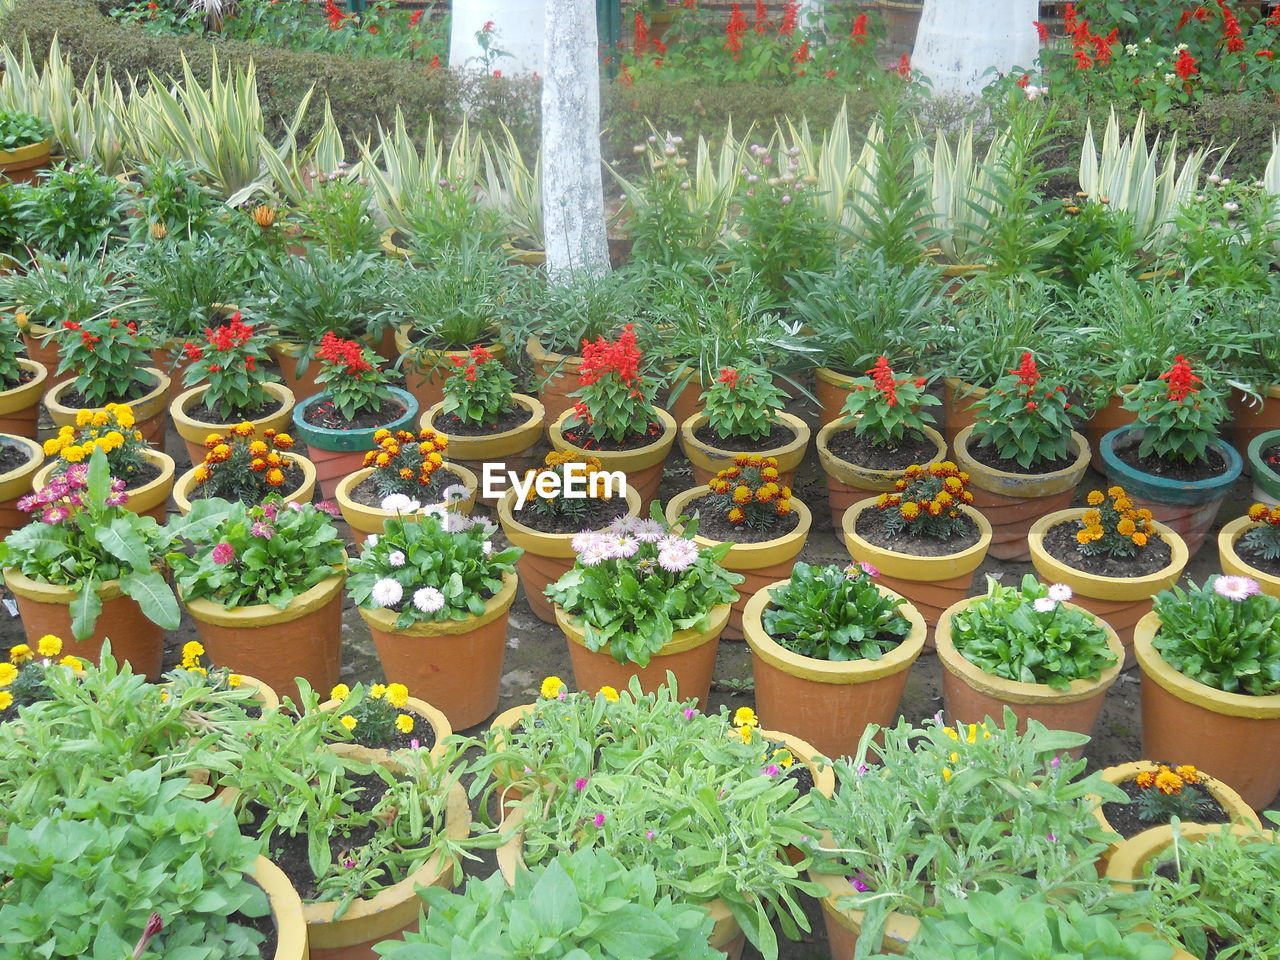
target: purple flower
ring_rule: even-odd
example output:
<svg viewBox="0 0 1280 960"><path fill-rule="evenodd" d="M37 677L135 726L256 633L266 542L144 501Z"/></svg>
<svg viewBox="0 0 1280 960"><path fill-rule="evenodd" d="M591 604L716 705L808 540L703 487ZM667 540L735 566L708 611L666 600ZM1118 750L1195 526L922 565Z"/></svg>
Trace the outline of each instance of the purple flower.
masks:
<svg viewBox="0 0 1280 960"><path fill-rule="evenodd" d="M43 512L42 521L47 524L55 525L66 519L69 515L69 509L64 506L59 505L55 506L50 506Z"/></svg>
<svg viewBox="0 0 1280 960"><path fill-rule="evenodd" d="M261 505L261 510L268 520L272 521L276 518L278 509L275 503L266 503Z"/></svg>
<svg viewBox="0 0 1280 960"><path fill-rule="evenodd" d="M867 892L871 890L871 887L866 876L860 871L856 871L853 876L848 877L848 880L857 892Z"/></svg>
<svg viewBox="0 0 1280 960"><path fill-rule="evenodd" d="M640 543L636 538L628 535L613 537L608 542L606 558L615 559L626 559L632 557L638 552Z"/></svg>
<svg viewBox="0 0 1280 960"><path fill-rule="evenodd" d="M588 782L586 778L578 777L574 783L574 789L577 791L582 791L586 786Z"/></svg>
<svg viewBox="0 0 1280 960"><path fill-rule="evenodd" d="M79 507L83 505L83 498L79 492L69 494L66 499L69 506ZM116 494L113 496L123 496L120 494Z"/></svg>
<svg viewBox="0 0 1280 960"><path fill-rule="evenodd" d="M50 501L62 498L70 492L71 488L67 480L62 476L51 481L44 489L43 493Z"/></svg>
<svg viewBox="0 0 1280 960"><path fill-rule="evenodd" d="M698 711L691 707L687 707L682 711L686 719L692 719Z"/></svg>
<svg viewBox="0 0 1280 960"><path fill-rule="evenodd" d="M120 478L111 478L110 487L111 492L118 493L124 491L127 486L126 481Z"/></svg>
<svg viewBox="0 0 1280 960"><path fill-rule="evenodd" d="M220 565L224 565L233 561L236 555L235 549L229 542L223 541L214 546L212 552L212 558L214 562Z"/></svg>
<svg viewBox="0 0 1280 960"><path fill-rule="evenodd" d="M761 771L763 775L770 777L776 777L781 773L781 769L776 764L770 764Z"/></svg>
<svg viewBox="0 0 1280 960"><path fill-rule="evenodd" d="M356 862L352 859L348 858L343 861L343 866L347 869L352 869L356 866Z"/></svg>
<svg viewBox="0 0 1280 960"><path fill-rule="evenodd" d="M634 525L632 532L636 539L643 543L657 543L666 535L666 531L662 524L656 520L650 518L637 521Z"/></svg>
<svg viewBox="0 0 1280 960"><path fill-rule="evenodd" d="M860 764L857 768L856 773L859 777L866 775L868 771L868 767L864 764Z"/></svg>
<svg viewBox="0 0 1280 960"><path fill-rule="evenodd" d="M19 498L17 502L17 507L20 512L29 513L33 511L37 506L41 505L39 498L36 494L28 494Z"/></svg>
<svg viewBox="0 0 1280 960"><path fill-rule="evenodd" d="M1213 585L1215 592L1221 596L1235 602L1240 602L1260 592L1259 584L1253 579L1242 576L1220 576L1215 578Z"/></svg>
<svg viewBox="0 0 1280 960"><path fill-rule="evenodd" d="M415 750L419 749L420 745L420 741L416 738L410 740L410 745L411 749Z"/></svg>
<svg viewBox="0 0 1280 960"><path fill-rule="evenodd" d="M879 569L869 562L859 560L858 565L864 573L873 578L877 578L881 575Z"/></svg>
<svg viewBox="0 0 1280 960"><path fill-rule="evenodd" d="M1061 761L1059 757L1056 756L1051 759L1050 764L1050 768L1055 770L1060 767Z"/></svg>
<svg viewBox="0 0 1280 960"><path fill-rule="evenodd" d="M1052 843L1056 843L1056 836L1052 833L1047 834L1047 839Z"/></svg>
<svg viewBox="0 0 1280 960"><path fill-rule="evenodd" d="M252 524L250 533L254 536L269 540L273 537L275 531L273 526L268 523L262 522L256 522Z"/></svg>
<svg viewBox="0 0 1280 960"><path fill-rule="evenodd" d="M597 828L602 827L605 822L606 818L605 814L602 812L598 812L593 819L593 823Z"/></svg>
<svg viewBox="0 0 1280 960"><path fill-rule="evenodd" d="M128 495L124 493L113 493L106 498L105 503L110 506L124 506L128 501Z"/></svg>

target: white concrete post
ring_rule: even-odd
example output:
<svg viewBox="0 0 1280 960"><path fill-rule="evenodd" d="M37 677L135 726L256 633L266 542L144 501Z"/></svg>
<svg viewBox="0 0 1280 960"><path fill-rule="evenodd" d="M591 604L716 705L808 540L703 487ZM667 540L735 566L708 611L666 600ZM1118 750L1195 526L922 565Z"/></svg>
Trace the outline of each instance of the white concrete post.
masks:
<svg viewBox="0 0 1280 960"><path fill-rule="evenodd" d="M1039 17L1039 0L925 0L910 66L931 79L933 91L949 94L976 94L995 77L985 74L990 67L1007 74L1015 66L1030 70L1039 54L1039 42L1034 23Z"/></svg>

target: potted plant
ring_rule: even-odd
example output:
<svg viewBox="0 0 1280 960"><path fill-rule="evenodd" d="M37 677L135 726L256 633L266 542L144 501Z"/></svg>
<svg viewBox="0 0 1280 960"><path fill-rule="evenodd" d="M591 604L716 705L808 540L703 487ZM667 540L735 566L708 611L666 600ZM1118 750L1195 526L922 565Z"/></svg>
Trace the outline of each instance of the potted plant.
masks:
<svg viewBox="0 0 1280 960"><path fill-rule="evenodd" d="M826 480L832 523L838 539L845 542L841 520L848 509L868 492L894 491L907 466L941 461L946 455L946 440L928 424L935 422L933 416L920 408L939 405L940 401L925 390L925 378L897 378L884 355L880 356L864 378L849 378L839 416L826 423L817 436L816 447Z"/></svg>
<svg viewBox="0 0 1280 960"><path fill-rule="evenodd" d="M51 635L39 638L34 649L27 643L16 644L9 648L8 659L0 662L0 720L12 720L22 707L47 699L49 695L49 686L46 680L47 674L56 667L67 667L74 671L84 670L84 662L71 655L61 656L64 644L61 638Z"/></svg>
<svg viewBox="0 0 1280 960"><path fill-rule="evenodd" d="M441 711L455 728L464 729L486 720L496 707L506 644L508 614L518 585L513 565L520 555L518 546L497 550L490 541L495 528L440 508L411 520L399 515L387 519L383 534L367 537L360 557L352 562L349 592L371 632L386 678L420 692L425 700Z"/></svg>
<svg viewBox="0 0 1280 960"><path fill-rule="evenodd" d="M377 431L382 430L396 431L411 425L418 413L417 400L407 392L389 385L389 376L378 368L381 357L355 340L344 340L331 332L322 338L316 357L321 367L315 381L324 391L301 401L292 414L297 435L308 445L309 457L316 466L318 481L323 497L332 498L341 479L360 467Z"/></svg>
<svg viewBox="0 0 1280 960"><path fill-rule="evenodd" d="M1120 485L1088 492L1085 507L1054 512L1038 519L1028 533L1032 563L1043 581L1064 584L1072 590L1074 601L1114 628L1126 651L1125 666L1133 666L1133 632L1135 624L1150 610L1153 595L1176 584L1188 562L1187 546L1179 535L1153 519L1151 509L1137 506Z"/></svg>
<svg viewBox="0 0 1280 960"><path fill-rule="evenodd" d="M340 721L328 736L329 741L350 743L361 749L345 751L351 756L376 762L392 757L396 752L406 750L427 750L438 758L445 756L445 740L452 735L452 727L443 713L428 703L412 696L405 685L397 683L356 684L353 688L341 682L330 690L329 700L320 704L319 709L333 712Z"/></svg>
<svg viewBox="0 0 1280 960"><path fill-rule="evenodd" d="M777 579L788 574L807 541L813 519L808 509L783 481L776 458L739 454L732 465L716 474L709 486L694 487L671 498L666 511L667 522L676 527L683 516L692 514L699 522L697 535L690 534L700 546L718 548L728 543L729 551L718 558L720 566L745 578L723 633L728 639L742 639L742 613L751 595Z"/></svg>
<svg viewBox="0 0 1280 960"><path fill-rule="evenodd" d="M24 630L31 642L45 635L73 636L77 642L76 654L97 661L104 638L113 638L117 655L154 679L160 672L164 629L177 629L181 615L172 591L159 569L170 541L155 519L126 510L125 481L110 477L106 453L95 448L87 464L73 464L65 474L18 504L24 512L41 514L39 520L13 532L0 547L0 561L6 586L16 595Z"/></svg>
<svg viewBox="0 0 1280 960"><path fill-rule="evenodd" d="M562 414L550 427L550 440L554 449L598 458L606 470L620 470L640 497L642 513L656 496L666 458L675 440L676 426L672 416L652 404L654 386L640 371L642 357L632 325L628 324L614 343L603 338L583 345L583 361L578 370L579 389L571 396L578 398L573 408Z"/></svg>
<svg viewBox="0 0 1280 960"><path fill-rule="evenodd" d="M424 950L465 951L472 956L492 955L513 956L519 952L517 932L528 917L534 924L533 935L554 945L545 955L549 958L579 956L593 960L625 960L633 955L634 938L644 936L646 956L656 960L720 960L724 955L707 942L715 924L704 909L657 894L657 878L653 867L623 863L603 850L584 848L560 854L537 868L517 870L510 886L498 871L484 879L470 878L460 895L435 886L422 891L431 920L404 934L404 941L390 941L374 947L381 958L408 960ZM625 904L625 922L619 921L617 904ZM557 914L543 909L542 904L555 902Z"/></svg>
<svg viewBox="0 0 1280 960"><path fill-rule="evenodd" d="M581 532L601 532L618 517L638 518L640 508L639 496L634 489L624 484L619 491L611 479L602 474L600 460L567 452L552 451L545 455L543 467L525 474L525 495L514 487L509 488L498 501L497 514L504 533L509 542L525 551L517 562L518 575L529 608L542 622L553 623L556 619L554 609L545 592L548 585L556 581L573 566L576 555L573 545L574 538ZM565 496L561 494L579 483L585 496Z"/></svg>
<svg viewBox="0 0 1280 960"><path fill-rule="evenodd" d="M1198 767L1210 768L1254 809L1263 809L1280 791L1280 768L1257 762L1257 757L1280 748L1280 600L1259 592L1256 582L1242 577L1216 576L1202 586L1166 589L1156 596L1153 610L1136 625L1134 645L1142 673L1143 751L1149 756L1177 756Z"/></svg>
<svg viewBox="0 0 1280 960"><path fill-rule="evenodd" d="M1257 503L1250 507L1246 515L1227 523L1218 534L1219 559L1221 568L1225 574L1250 578L1259 584L1260 591L1280 598L1280 507Z"/></svg>
<svg viewBox="0 0 1280 960"><path fill-rule="evenodd" d="M751 649L756 705L764 724L796 734L829 758L852 754L869 724L886 725L894 718L911 667L923 649L927 629L921 617L905 599L873 582L874 571L857 565L816 567L797 561L789 579L766 585L750 598L743 615L744 636Z"/></svg>
<svg viewBox="0 0 1280 960"><path fill-rule="evenodd" d="M1126 397L1124 407L1137 413L1133 426L1119 428L1103 437L1100 447L1101 461L1110 482L1124 485L1138 505L1148 507L1156 518L1183 536L1193 557L1243 466L1235 449L1217 437L1216 428L1227 416L1223 398L1196 376L1189 361L1180 353L1171 368L1154 381L1145 381Z"/></svg>
<svg viewBox="0 0 1280 960"><path fill-rule="evenodd" d="M416 435L407 430L393 432L384 428L373 432L373 449L365 451L362 468L341 479L336 491L336 499L358 547L369 535L382 533L387 520L395 516L411 519L425 509L441 505L454 512L469 514L474 506L478 485L477 477L463 466L445 461L444 456L449 447L449 438L425 426Z"/></svg>
<svg viewBox="0 0 1280 960"><path fill-rule="evenodd" d="M677 534L663 520L660 508L655 505L648 520L621 517L602 532L578 534L572 544L577 556L574 566L545 590L555 606L556 622L565 634L578 688L592 690L608 685L625 689L633 675L639 678L641 688L651 692L673 674L681 689L704 704L708 695L720 637L738 594L734 587L745 579L720 565L733 544L703 547L694 540L699 521L683 522L683 531Z"/></svg>
<svg viewBox="0 0 1280 960"><path fill-rule="evenodd" d="M47 385L48 371L44 365L21 355L22 343L18 328L6 318L0 319L0 433L35 439L40 400Z"/></svg>
<svg viewBox="0 0 1280 960"><path fill-rule="evenodd" d="M32 483L36 489L43 489L54 479L65 474L72 464L83 462L97 448L106 453L110 475L125 482L126 507L132 512L150 516L163 523L166 516L169 496L174 484L174 461L165 454L152 448L137 428L132 410L128 405L109 403L100 410L83 409L77 413L75 424L60 427L57 435L43 442L44 455L57 458L36 473Z"/></svg>
<svg viewBox="0 0 1280 960"><path fill-rule="evenodd" d="M989 577L987 595L958 601L944 612L934 633L938 656L944 668L943 693L945 711L953 722L967 724L1001 714L1006 706L1012 708L1022 724L1033 718L1050 728L1090 735L1107 691L1119 676L1125 652L1113 630L1089 612L1070 603L1071 591L1065 584L1045 585L1028 573L1018 588L1003 586Z"/></svg>
<svg viewBox="0 0 1280 960"><path fill-rule="evenodd" d="M173 488L173 498L181 513L189 513L194 503L207 499L222 499L252 505L260 503L271 494L280 494L287 502L310 503L316 483L315 467L309 460L293 452L294 442L291 435L266 427L259 438L253 423L245 422L232 426L226 435L215 433L207 435L204 442L203 459L180 477Z"/></svg>
<svg viewBox="0 0 1280 960"><path fill-rule="evenodd" d="M171 537L191 544L192 552L170 552L168 560L183 608L193 617L202 644L215 660L256 676L280 692L294 691L296 677L328 689L338 682L341 660L342 588L346 578L344 545L328 511L285 501L278 495L270 495L258 506L213 499L195 503L190 513L173 517L167 528Z"/></svg>
<svg viewBox="0 0 1280 960"><path fill-rule="evenodd" d="M990 554L999 559L1025 561L1029 556L1026 533L1038 517L1069 507L1075 489L1091 461L1087 440L1072 429L1068 413L1071 408L1064 383L1041 375L1032 352L1024 352L1018 367L1001 379L975 405L976 421L955 435L955 458L959 467L969 474L975 504L992 521L993 535Z"/></svg>
<svg viewBox="0 0 1280 960"><path fill-rule="evenodd" d="M738 958L747 939L769 958L778 956L774 919L792 940L809 927L795 894L815 891L802 875L808 861L813 785L828 786L829 771L811 757L810 746L784 734L761 729L751 708L704 714L669 685L643 695L638 682L623 690L568 693L556 677L543 680L543 699L502 714L486 734L471 790L482 812L495 800L503 832L518 831L511 844L498 849L499 866L512 883L522 862L534 869L563 853L590 847L608 853L635 870L653 868L661 896L702 907L714 921L711 947ZM749 837L726 861L725 836ZM669 775L674 763L684 772L676 779ZM700 864L692 874L684 864Z"/></svg>
<svg viewBox="0 0 1280 960"><path fill-rule="evenodd" d="M1253 497L1269 505L1280 504L1280 429L1258 433L1250 441L1246 449L1248 468L1253 480Z"/></svg>
<svg viewBox="0 0 1280 960"><path fill-rule="evenodd" d="M270 371L261 365L266 359L267 337L256 325L245 323L241 313L236 312L216 327L205 327L203 346L187 341L182 348L187 363L183 384L188 388L172 402L170 412L174 425L185 444L192 467L198 466L205 457L206 441L211 434L229 434L234 425L248 423L258 432L285 430L290 422L295 399L288 388L275 381Z"/></svg>
<svg viewBox="0 0 1280 960"><path fill-rule="evenodd" d="M734 465L736 456L745 453L775 460L781 485L789 486L806 451L810 434L808 426L799 418L782 410L787 395L775 385L770 372L758 363L738 367L723 367L717 378L703 394L703 410L682 422L680 429L680 447L691 463L695 484L706 484L719 472Z"/></svg>
<svg viewBox="0 0 1280 960"><path fill-rule="evenodd" d="M129 404L135 417L137 429L148 443L163 447L170 380L159 370L150 366L149 342L140 334L136 323L104 315L77 321L65 321L54 333L60 356L58 373L74 373L74 377L53 386L44 397L44 405L57 426L74 426L80 409L104 409L109 402Z"/></svg>
<svg viewBox="0 0 1280 960"><path fill-rule="evenodd" d="M534 463L531 449L541 439L544 425L544 412L541 403L533 397L513 392L514 378L488 348L477 345L465 356L452 356L454 369L444 383L444 399L427 410L422 419L421 427L437 431L449 440L451 454L473 472L484 474L484 463L500 464L505 472L521 474ZM482 502L491 507L496 505L498 497L481 495Z"/></svg>
<svg viewBox="0 0 1280 960"><path fill-rule="evenodd" d="M879 570L882 583L911 600L927 624L935 626L945 608L968 595L974 570L982 563L991 540L991 526L984 516L970 506L974 495L967 490L968 477L949 460L924 466L910 465L895 485L896 491L856 502L841 518L846 547L854 560L870 563Z"/></svg>
<svg viewBox="0 0 1280 960"><path fill-rule="evenodd" d="M18 507L18 502L32 492L35 477L44 461L44 454L40 445L34 440L24 436L0 434L0 535L5 537L28 522L28 515Z"/></svg>
<svg viewBox="0 0 1280 960"><path fill-rule="evenodd" d="M823 831L809 875L824 888L822 907L833 959L904 953L921 930L922 921L954 889L970 895L1013 889L1020 897L1043 896L1057 906L1085 896L1100 899L1107 889L1100 885L1095 860L1106 849L1105 834L1093 816L1091 794L1111 801L1124 795L1096 774L1080 778L1087 762L1066 753L1087 741L1082 734L1048 730L1034 719L1021 734L1013 712L1006 709L1003 721L952 727L935 720L916 727L901 718L893 728L867 730L855 755L834 762L836 790L819 789L814 796L817 827Z"/></svg>
<svg viewBox="0 0 1280 960"><path fill-rule="evenodd" d="M52 129L47 121L31 114L19 111L3 110L0 114L0 173L13 183L35 183L38 171L50 165L50 156Z"/></svg>

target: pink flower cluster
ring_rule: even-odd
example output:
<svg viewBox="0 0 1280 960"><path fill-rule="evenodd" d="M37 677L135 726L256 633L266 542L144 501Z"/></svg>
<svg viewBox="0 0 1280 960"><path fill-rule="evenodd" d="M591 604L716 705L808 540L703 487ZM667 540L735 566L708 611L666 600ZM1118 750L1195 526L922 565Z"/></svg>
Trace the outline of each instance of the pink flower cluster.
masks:
<svg viewBox="0 0 1280 960"><path fill-rule="evenodd" d="M653 563L670 573L681 573L693 566L699 555L699 549L694 541L668 532L664 525L656 520L624 516L616 518L604 531L578 533L571 542L583 566L597 566L605 561L634 559L641 551L643 545L650 545L657 550L655 560L641 558L636 565L642 568Z"/></svg>
<svg viewBox="0 0 1280 960"><path fill-rule="evenodd" d="M87 489L88 464L77 463L70 466L64 475L55 478L39 491L20 498L17 503L18 509L25 513L41 512L40 521L53 526L65 521L84 506ZM113 478L105 502L109 506L124 506L128 501L128 496L125 492L126 483L123 479Z"/></svg>

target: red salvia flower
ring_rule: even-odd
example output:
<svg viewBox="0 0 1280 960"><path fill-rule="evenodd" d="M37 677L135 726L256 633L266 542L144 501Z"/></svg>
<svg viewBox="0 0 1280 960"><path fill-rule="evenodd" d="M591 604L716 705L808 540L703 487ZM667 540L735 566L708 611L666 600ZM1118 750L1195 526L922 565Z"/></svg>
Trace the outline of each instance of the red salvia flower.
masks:
<svg viewBox="0 0 1280 960"><path fill-rule="evenodd" d="M717 382L725 383L731 388L737 387L740 378L740 375L736 368L729 367L725 367L720 370Z"/></svg>
<svg viewBox="0 0 1280 960"><path fill-rule="evenodd" d="M724 49L736 54L742 49L742 35L749 27L745 16L742 11L739 3L733 2L731 9L730 17L725 29L727 39L724 45Z"/></svg>
<svg viewBox="0 0 1280 960"><path fill-rule="evenodd" d="M418 10L409 16L409 25L416 28L423 15L424 11L422 10Z"/></svg>
<svg viewBox="0 0 1280 960"><path fill-rule="evenodd" d="M808 41L805 39L792 55L792 63L801 64L808 62L811 58Z"/></svg>
<svg viewBox="0 0 1280 960"><path fill-rule="evenodd" d="M1193 374L1191 365L1182 354L1178 354L1173 365L1166 373L1160 375L1159 379L1167 382L1167 398L1172 401L1179 402L1198 392L1198 385L1202 384L1202 380Z"/></svg>
<svg viewBox="0 0 1280 960"><path fill-rule="evenodd" d="M1187 50L1183 50L1179 54L1178 58L1175 64L1175 71L1183 81L1188 81L1192 75L1199 73L1198 69L1196 65L1198 61Z"/></svg>
<svg viewBox="0 0 1280 960"><path fill-rule="evenodd" d="M1019 376L1019 386L1033 387L1041 378L1032 353L1028 351L1023 353L1019 366L1008 372L1015 373Z"/></svg>
<svg viewBox="0 0 1280 960"><path fill-rule="evenodd" d="M903 53L899 59L895 69L899 77L909 80L912 75L909 54Z"/></svg>
<svg viewBox="0 0 1280 960"><path fill-rule="evenodd" d="M1049 39L1048 30L1040 21L1033 21L1033 25L1037 32L1040 44L1044 44L1047 43Z"/></svg>
<svg viewBox="0 0 1280 960"><path fill-rule="evenodd" d="M866 372L872 377L874 387L885 397L888 406L892 407L897 405L897 388L900 382L894 378L892 369L885 355L880 355L877 360L875 365Z"/></svg>
<svg viewBox="0 0 1280 960"><path fill-rule="evenodd" d="M853 23L850 35L851 39L858 45L864 45L866 41L868 22L868 15L865 13L860 13Z"/></svg>
<svg viewBox="0 0 1280 960"><path fill-rule="evenodd" d="M429 63L427 69L428 73L440 68L442 65L439 55L437 53Z"/></svg>
<svg viewBox="0 0 1280 960"><path fill-rule="evenodd" d="M600 336L595 342L582 341L582 362L579 369L578 381L580 386L590 386L609 374L614 374L623 384L634 385L640 380L639 365L642 355L637 347L633 326L628 324L616 342L611 342Z"/></svg>
<svg viewBox="0 0 1280 960"><path fill-rule="evenodd" d="M1093 60L1086 51L1077 49L1073 55L1076 61L1077 70L1087 70L1093 66Z"/></svg>
<svg viewBox="0 0 1280 960"><path fill-rule="evenodd" d="M343 365L348 374L357 374L372 370L372 365L364 358L364 349L358 341L342 339L330 331L323 336L317 356L320 360L337 365Z"/></svg>
<svg viewBox="0 0 1280 960"><path fill-rule="evenodd" d="M768 24L767 6L763 0L756 0L754 10L754 21L753 28L757 34L763 35L767 30Z"/></svg>
<svg viewBox="0 0 1280 960"><path fill-rule="evenodd" d="M797 24L799 11L799 4L794 0L788 0L784 7L783 18L777 32L781 36L791 36L794 31Z"/></svg>
<svg viewBox="0 0 1280 960"><path fill-rule="evenodd" d="M1263 49L1256 52L1255 56L1270 60L1274 59L1274 52L1269 49Z"/></svg>
<svg viewBox="0 0 1280 960"><path fill-rule="evenodd" d="M325 5L325 14L331 29L335 30L339 29L343 26L346 19L346 14L339 8L333 0L326 0Z"/></svg>
<svg viewBox="0 0 1280 960"><path fill-rule="evenodd" d="M636 13L634 19L634 40L633 47L635 54L640 55L645 51L649 41L649 32L642 13Z"/></svg>

